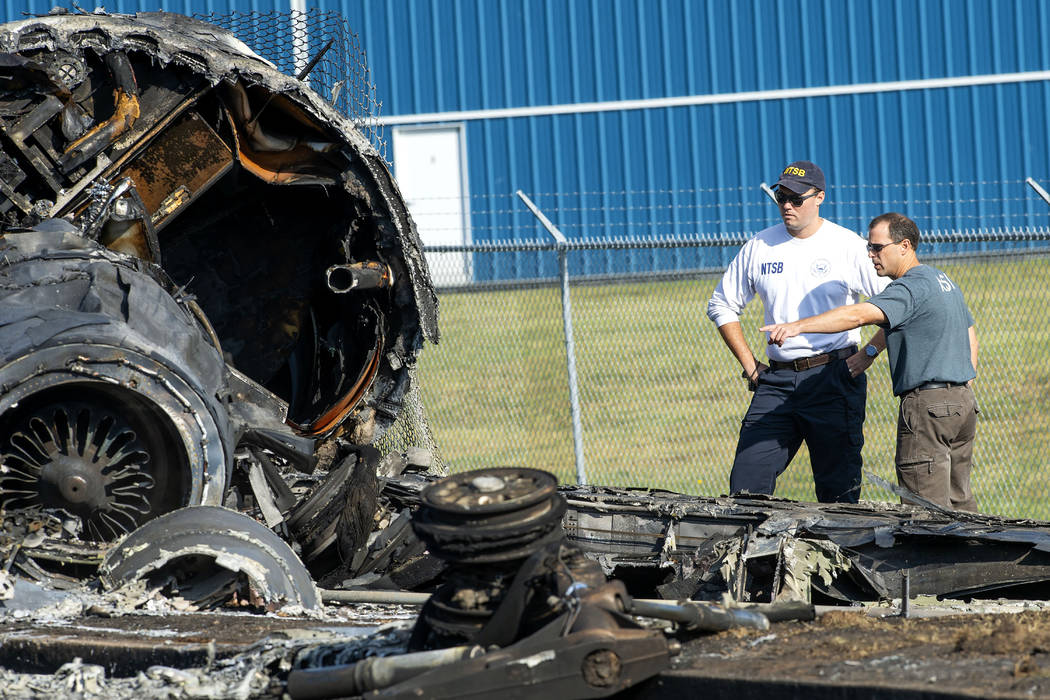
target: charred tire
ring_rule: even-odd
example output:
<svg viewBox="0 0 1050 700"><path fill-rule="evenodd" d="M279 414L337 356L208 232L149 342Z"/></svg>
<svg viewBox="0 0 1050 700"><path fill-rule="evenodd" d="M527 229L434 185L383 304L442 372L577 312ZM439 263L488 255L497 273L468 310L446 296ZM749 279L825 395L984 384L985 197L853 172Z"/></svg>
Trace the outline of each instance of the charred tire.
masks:
<svg viewBox="0 0 1050 700"><path fill-rule="evenodd" d="M427 487L421 495L423 505L413 522L414 529L433 554L451 562L468 564L502 562L525 558L544 545L562 537L561 521L567 506L565 499L557 492L557 480L553 475L539 470L519 468L497 468L472 471L451 476Z"/></svg>
<svg viewBox="0 0 1050 700"><path fill-rule="evenodd" d="M420 612L411 648L439 648L467 643L476 638L502 603L512 580L517 571L518 563L510 566L491 566L479 571L472 571L461 567L453 569L444 584L436 590L426 602Z"/></svg>
<svg viewBox="0 0 1050 700"><path fill-rule="evenodd" d="M272 607L280 607L286 604L299 605L310 612L322 609L320 595L305 567L288 545L262 523L235 511L213 506L192 506L168 513L137 529L108 553L99 571L100 579L105 589L114 589L131 582L142 579L182 558L213 558L218 566L245 574L258 594Z"/></svg>
<svg viewBox="0 0 1050 700"><path fill-rule="evenodd" d="M8 468L0 477L0 507L11 508L39 506L65 509L81 518L87 539L113 540L159 515L189 504L216 503L221 499L227 475L221 430L203 399L181 377L156 360L123 348L79 344L40 349L0 369L0 383L8 388L0 398L0 452Z"/></svg>
<svg viewBox="0 0 1050 700"><path fill-rule="evenodd" d="M193 314L176 298L163 273L126 256L106 250L64 222L51 222L49 228L0 236L0 412L0 454L8 468L0 476L0 508L59 507L80 517L89 538L115 539L156 516L185 505L221 503L232 466L233 437L229 416L220 399L226 388L226 366Z"/></svg>
<svg viewBox="0 0 1050 700"><path fill-rule="evenodd" d="M379 489L375 470L378 452L372 448L362 448L362 453L349 455L293 509L288 518L288 526L296 540L302 546L303 556L314 575L320 577L350 560L356 550L367 542L378 500Z"/></svg>
<svg viewBox="0 0 1050 700"><path fill-rule="evenodd" d="M430 521L431 513L425 511L414 524L414 529L435 556L459 563L490 563L525 558L541 547L564 536L561 521L567 507L565 499L556 493L543 512L518 522L500 523L492 525L479 521L454 525Z"/></svg>
<svg viewBox="0 0 1050 700"><path fill-rule="evenodd" d="M303 557L307 562L335 539L334 525L339 518L342 508L342 500L349 485L351 473L356 461L356 455L344 460L336 469L330 471L323 481L311 490L307 496L292 510L287 521L289 529L295 538L303 547Z"/></svg>
<svg viewBox="0 0 1050 700"><path fill-rule="evenodd" d="M557 479L553 474L537 469L510 467L499 467L470 471L452 475L430 486L421 494L422 502L430 511L444 513L449 520L457 518L474 519L480 516L518 513L529 507L543 502L557 492Z"/></svg>

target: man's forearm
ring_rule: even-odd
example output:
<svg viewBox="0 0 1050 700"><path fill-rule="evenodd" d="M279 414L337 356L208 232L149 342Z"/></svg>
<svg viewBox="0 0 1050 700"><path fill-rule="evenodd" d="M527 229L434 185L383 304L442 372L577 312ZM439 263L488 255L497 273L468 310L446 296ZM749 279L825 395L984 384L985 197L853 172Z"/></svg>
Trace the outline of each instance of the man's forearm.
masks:
<svg viewBox="0 0 1050 700"><path fill-rule="evenodd" d="M863 325L885 323L886 315L876 306L867 302L857 304L841 306L818 315L805 318L793 322L763 326L760 330L769 333L769 343L780 345L787 339L804 333L836 333L854 329Z"/></svg>
<svg viewBox="0 0 1050 700"><path fill-rule="evenodd" d="M858 309L864 304L853 304L836 308L818 315L798 320L800 333L836 333L851 330L866 324L866 316Z"/></svg>
<svg viewBox="0 0 1050 700"><path fill-rule="evenodd" d="M744 338L741 324L737 322L729 322L717 328L724 342L750 377L754 373L757 362L751 349Z"/></svg>

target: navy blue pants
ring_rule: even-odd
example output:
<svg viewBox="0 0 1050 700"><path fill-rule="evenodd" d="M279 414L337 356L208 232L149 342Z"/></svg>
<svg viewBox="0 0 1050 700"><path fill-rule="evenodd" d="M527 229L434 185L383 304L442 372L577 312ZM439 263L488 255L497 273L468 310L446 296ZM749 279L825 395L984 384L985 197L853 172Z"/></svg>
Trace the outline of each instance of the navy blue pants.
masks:
<svg viewBox="0 0 1050 700"><path fill-rule="evenodd" d="M760 375L753 399L743 420L730 480L731 493L773 494L777 477L784 471L804 440L809 448L817 500L821 502L857 502L860 498L863 436L867 380L864 374L854 378L850 377L845 358L818 367L798 372L791 369L769 370Z"/></svg>

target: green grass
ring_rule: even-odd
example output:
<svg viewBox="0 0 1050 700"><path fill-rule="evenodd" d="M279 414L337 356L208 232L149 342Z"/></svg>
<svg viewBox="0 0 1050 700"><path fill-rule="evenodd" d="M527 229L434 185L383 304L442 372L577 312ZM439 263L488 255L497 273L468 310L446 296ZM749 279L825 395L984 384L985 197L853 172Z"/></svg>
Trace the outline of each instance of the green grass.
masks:
<svg viewBox="0 0 1050 700"><path fill-rule="evenodd" d="M705 314L717 276L665 282L572 286L572 302L587 478L593 484L654 487L707 496L725 493L739 425L750 398L737 365ZM441 343L424 349L419 367L422 397L441 456L455 471L498 465L530 466L554 471L564 483L576 481L559 288L443 294L440 299ZM1050 412L1044 395L1050 388L1050 332L1045 321L1050 300L1050 270L1045 257L1032 257L938 265L962 288L976 319L980 344L978 397L982 410L975 449L974 488L983 511L1011 516L1050 519L1050 450L1046 449ZM869 369L869 395L864 448L865 468L892 482L896 408L884 355ZM815 498L807 453L804 446L778 483L777 495L805 501ZM760 301L749 306L741 321L757 355L764 353ZM864 499L895 500L892 495L866 483Z"/></svg>

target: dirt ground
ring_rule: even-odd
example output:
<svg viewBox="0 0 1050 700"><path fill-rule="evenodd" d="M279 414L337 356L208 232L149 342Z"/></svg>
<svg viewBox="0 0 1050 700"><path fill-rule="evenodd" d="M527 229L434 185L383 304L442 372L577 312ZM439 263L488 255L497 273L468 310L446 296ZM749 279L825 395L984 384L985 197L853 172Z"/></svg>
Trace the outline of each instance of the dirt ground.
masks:
<svg viewBox="0 0 1050 700"><path fill-rule="evenodd" d="M768 700L792 698L848 700L885 697L897 700L946 700L950 698L1050 698L1050 610L1036 609L1013 613L959 613L946 606L936 609L918 607L917 618L901 619L894 608L826 610L815 621L774 623L768 631L741 629L697 637L682 637L683 649L671 669L623 694L643 700L692 697ZM0 648L18 668L34 662L53 667L81 655L88 663L127 666L122 672L106 674L106 685L98 696L140 698L180 695L158 678L148 687L141 671L154 664L182 668L210 666L215 655L222 658L249 650L248 657L257 656L261 639L309 640L333 634L350 638L371 626L396 623L407 629L415 609L360 606L334 608L324 621L224 614L88 616L51 625L7 619ZM0 697L46 697L33 687L62 687L59 679L0 677ZM23 683L17 688L3 688L3 681ZM225 685L213 689L221 697Z"/></svg>
<svg viewBox="0 0 1050 700"><path fill-rule="evenodd" d="M893 695L893 689L983 697L1050 697L1050 611L1040 610L1009 614L971 614L905 619L898 616L874 617L859 611L828 611L812 622L778 622L765 632L737 629L688 641L675 664L676 670L708 677L752 681L786 681L835 686L868 686L872 696Z"/></svg>

